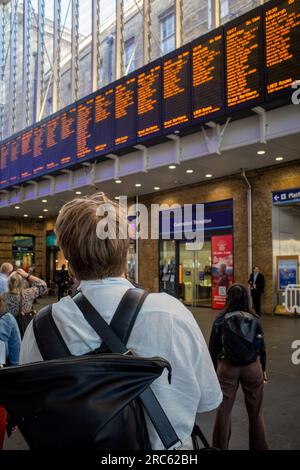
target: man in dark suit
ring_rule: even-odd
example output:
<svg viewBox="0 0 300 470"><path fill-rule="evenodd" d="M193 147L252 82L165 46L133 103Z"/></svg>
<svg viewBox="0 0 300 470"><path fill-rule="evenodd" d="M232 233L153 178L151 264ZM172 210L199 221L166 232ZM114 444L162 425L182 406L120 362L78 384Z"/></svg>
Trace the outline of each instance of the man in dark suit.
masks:
<svg viewBox="0 0 300 470"><path fill-rule="evenodd" d="M261 296L264 292L265 282L263 274L260 271L259 267L255 266L251 274L248 282L250 286L251 290L251 294L253 302L253 305L257 315L261 315Z"/></svg>

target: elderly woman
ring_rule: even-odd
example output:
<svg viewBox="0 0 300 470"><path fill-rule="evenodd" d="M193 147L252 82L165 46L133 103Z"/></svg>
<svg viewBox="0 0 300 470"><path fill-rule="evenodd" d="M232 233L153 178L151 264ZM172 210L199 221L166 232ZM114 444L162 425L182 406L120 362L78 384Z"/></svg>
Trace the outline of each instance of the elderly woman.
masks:
<svg viewBox="0 0 300 470"><path fill-rule="evenodd" d="M8 292L2 295L6 306L6 311L9 312L18 319L21 335L24 335L24 322L20 321L21 317L33 312L33 303L35 299L43 295L47 292L47 285L44 281L32 275L27 273L23 269L19 269L8 277ZM25 279L28 283L30 287L24 287L25 283Z"/></svg>

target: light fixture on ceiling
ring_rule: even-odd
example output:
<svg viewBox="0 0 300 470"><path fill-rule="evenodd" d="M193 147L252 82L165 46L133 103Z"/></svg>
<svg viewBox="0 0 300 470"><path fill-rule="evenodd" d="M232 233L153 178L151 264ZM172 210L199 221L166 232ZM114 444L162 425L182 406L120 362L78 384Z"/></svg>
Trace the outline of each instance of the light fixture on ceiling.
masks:
<svg viewBox="0 0 300 470"><path fill-rule="evenodd" d="M47 199L43 199L42 202L43 203L47 203L48 202Z"/></svg>
<svg viewBox="0 0 300 470"><path fill-rule="evenodd" d="M43 216L41 215L38 216L39 219L43 219Z"/></svg>
<svg viewBox="0 0 300 470"><path fill-rule="evenodd" d="M153 188L155 191L159 191L160 189L160 187L156 186Z"/></svg>
<svg viewBox="0 0 300 470"><path fill-rule="evenodd" d="M15 206L16 211L17 210L20 209L20 206Z"/></svg>
<svg viewBox="0 0 300 470"><path fill-rule="evenodd" d="M83 193L80 191L76 191L75 194L77 195L81 195Z"/></svg>
<svg viewBox="0 0 300 470"><path fill-rule="evenodd" d="M27 218L28 216L28 214L24 214L24 217Z"/></svg>
<svg viewBox="0 0 300 470"><path fill-rule="evenodd" d="M206 178L210 178L214 175L210 174L206 174L205 176Z"/></svg>
<svg viewBox="0 0 300 470"><path fill-rule="evenodd" d="M266 151L264 150L261 150L257 151L257 154L260 155L265 155L266 153Z"/></svg>
<svg viewBox="0 0 300 470"><path fill-rule="evenodd" d="M118 179L116 179L115 182L117 184L121 184L122 182L122 180Z"/></svg>
<svg viewBox="0 0 300 470"><path fill-rule="evenodd" d="M136 188L140 188L142 185L140 183L136 183L135 186Z"/></svg>
<svg viewBox="0 0 300 470"><path fill-rule="evenodd" d="M282 157L276 157L276 161L282 161L285 159Z"/></svg>
<svg viewBox="0 0 300 470"><path fill-rule="evenodd" d="M43 209L43 212L48 212L48 209Z"/></svg>
<svg viewBox="0 0 300 470"><path fill-rule="evenodd" d="M187 174L191 174L195 171L192 169L187 169L186 172Z"/></svg>
<svg viewBox="0 0 300 470"><path fill-rule="evenodd" d="M176 165L169 165L169 169L174 170L176 169Z"/></svg>

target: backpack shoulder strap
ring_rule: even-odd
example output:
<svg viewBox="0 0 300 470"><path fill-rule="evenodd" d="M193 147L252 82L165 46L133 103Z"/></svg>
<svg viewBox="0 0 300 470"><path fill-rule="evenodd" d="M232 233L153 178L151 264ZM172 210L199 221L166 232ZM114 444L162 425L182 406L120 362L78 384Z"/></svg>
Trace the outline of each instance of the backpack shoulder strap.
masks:
<svg viewBox="0 0 300 470"><path fill-rule="evenodd" d="M33 329L35 338L40 352L42 356L43 360L48 360L60 358L70 356L71 354L61 334L54 321L52 313L52 305L48 305L40 310L38 314L33 317Z"/></svg>

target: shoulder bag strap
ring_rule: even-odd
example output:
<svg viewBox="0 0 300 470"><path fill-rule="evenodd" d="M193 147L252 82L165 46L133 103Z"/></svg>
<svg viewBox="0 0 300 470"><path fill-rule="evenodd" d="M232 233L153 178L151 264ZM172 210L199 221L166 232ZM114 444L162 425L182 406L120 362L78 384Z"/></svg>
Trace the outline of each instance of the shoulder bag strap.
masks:
<svg viewBox="0 0 300 470"><path fill-rule="evenodd" d="M55 323L52 313L52 305L48 305L40 310L38 314L33 317L33 328L35 339L43 359L44 360L48 360L66 357L72 355L68 348L60 332Z"/></svg>
<svg viewBox="0 0 300 470"><path fill-rule="evenodd" d="M72 298L81 311L87 321L97 333L102 340L108 347L112 353L116 353L123 354L127 352L127 348L116 333L111 326L109 326L99 313L82 293L78 293ZM165 448L168 449L172 447L180 441L174 429L165 413L150 387L140 395L142 403ZM144 300L147 294L141 289L131 289L125 294L125 298L122 303L127 309L122 311L123 316L122 321L123 325L127 325L127 331L120 335L128 339L135 320ZM117 317L112 320L116 323L121 312L122 301L117 309ZM131 299L133 303L130 305Z"/></svg>

